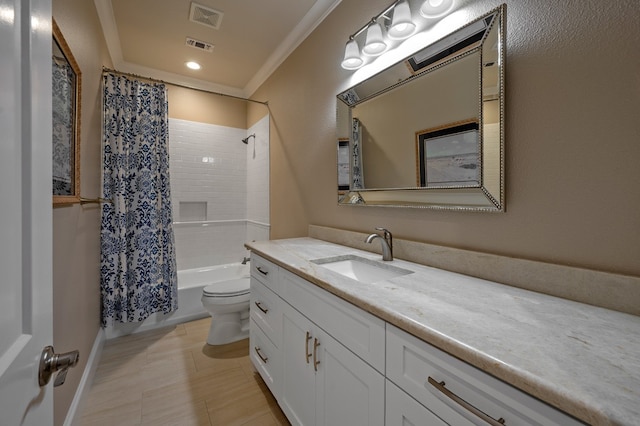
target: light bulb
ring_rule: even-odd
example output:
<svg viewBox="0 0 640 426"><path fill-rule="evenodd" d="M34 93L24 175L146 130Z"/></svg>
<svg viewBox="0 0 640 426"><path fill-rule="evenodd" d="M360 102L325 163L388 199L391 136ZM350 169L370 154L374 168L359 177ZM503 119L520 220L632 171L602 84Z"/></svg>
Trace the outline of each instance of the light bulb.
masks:
<svg viewBox="0 0 640 426"><path fill-rule="evenodd" d="M193 70L198 70L202 67L197 62L189 61L191 62L186 62L185 65L189 68Z"/></svg>

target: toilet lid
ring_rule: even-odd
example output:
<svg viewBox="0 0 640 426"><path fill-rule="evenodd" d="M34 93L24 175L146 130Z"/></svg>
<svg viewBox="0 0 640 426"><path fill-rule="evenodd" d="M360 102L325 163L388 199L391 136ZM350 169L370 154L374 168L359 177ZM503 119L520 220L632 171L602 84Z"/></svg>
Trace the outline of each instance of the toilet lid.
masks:
<svg viewBox="0 0 640 426"><path fill-rule="evenodd" d="M246 278L242 278L215 283L204 287L204 295L216 297L228 297L248 294L250 291L250 280Z"/></svg>

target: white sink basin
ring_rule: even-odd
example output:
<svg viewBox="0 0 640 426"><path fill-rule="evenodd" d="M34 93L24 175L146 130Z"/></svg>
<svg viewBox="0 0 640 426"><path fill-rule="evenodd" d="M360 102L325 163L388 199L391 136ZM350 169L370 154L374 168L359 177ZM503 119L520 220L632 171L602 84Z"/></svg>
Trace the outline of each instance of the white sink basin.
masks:
<svg viewBox="0 0 640 426"><path fill-rule="evenodd" d="M373 283L390 279L412 273L412 271L400 268L384 263L374 261L353 255L335 257L313 260L312 262L357 281L365 283Z"/></svg>

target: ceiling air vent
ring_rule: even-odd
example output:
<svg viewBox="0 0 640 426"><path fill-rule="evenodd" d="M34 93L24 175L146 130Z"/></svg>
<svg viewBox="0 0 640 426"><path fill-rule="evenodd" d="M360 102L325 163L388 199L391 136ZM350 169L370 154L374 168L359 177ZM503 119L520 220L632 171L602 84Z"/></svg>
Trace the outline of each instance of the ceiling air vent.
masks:
<svg viewBox="0 0 640 426"><path fill-rule="evenodd" d="M219 29L221 24L224 13L220 11L192 2L190 9L190 20L194 22L208 26L215 29Z"/></svg>
<svg viewBox="0 0 640 426"><path fill-rule="evenodd" d="M185 45L195 48L206 51L206 52L211 53L213 50L214 46L213 44L187 37Z"/></svg>

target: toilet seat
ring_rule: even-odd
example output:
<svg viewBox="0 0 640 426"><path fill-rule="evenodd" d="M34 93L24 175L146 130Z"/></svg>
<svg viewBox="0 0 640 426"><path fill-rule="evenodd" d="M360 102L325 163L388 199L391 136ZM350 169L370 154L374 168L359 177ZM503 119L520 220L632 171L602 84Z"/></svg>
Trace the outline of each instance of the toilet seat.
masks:
<svg viewBox="0 0 640 426"><path fill-rule="evenodd" d="M203 296L215 298L224 297L234 297L249 294L250 292L250 287L249 280L245 278L239 278L241 279L230 280L211 284L203 288Z"/></svg>

